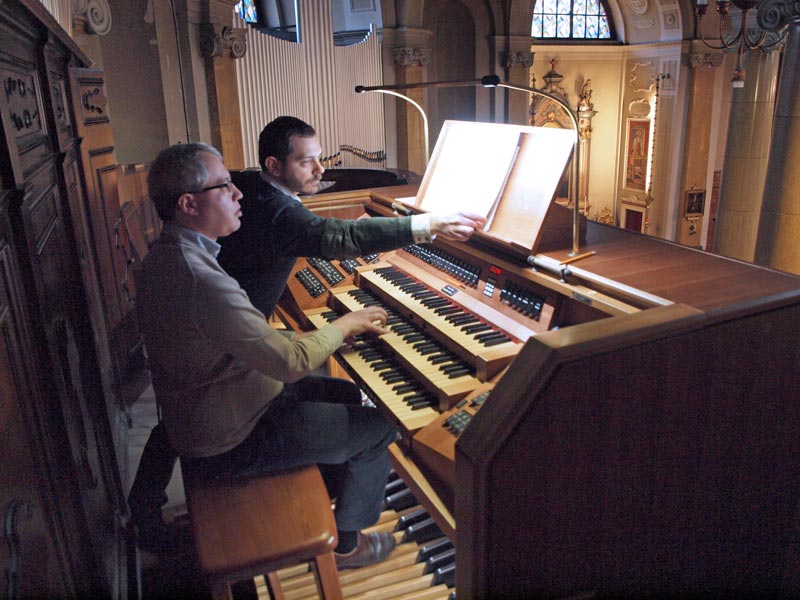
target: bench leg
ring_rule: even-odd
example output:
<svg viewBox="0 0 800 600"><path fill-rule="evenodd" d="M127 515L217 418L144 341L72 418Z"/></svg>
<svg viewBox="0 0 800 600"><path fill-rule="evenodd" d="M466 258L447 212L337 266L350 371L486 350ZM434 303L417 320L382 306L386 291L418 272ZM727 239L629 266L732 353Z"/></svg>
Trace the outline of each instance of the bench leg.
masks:
<svg viewBox="0 0 800 600"><path fill-rule="evenodd" d="M285 600L285 596L283 592L282 587L277 572L271 572L266 574L265 578L267 589L272 600Z"/></svg>
<svg viewBox="0 0 800 600"><path fill-rule="evenodd" d="M317 556L311 562L311 566L314 573L321 600L343 600L343 594L334 556L332 552L328 552Z"/></svg>

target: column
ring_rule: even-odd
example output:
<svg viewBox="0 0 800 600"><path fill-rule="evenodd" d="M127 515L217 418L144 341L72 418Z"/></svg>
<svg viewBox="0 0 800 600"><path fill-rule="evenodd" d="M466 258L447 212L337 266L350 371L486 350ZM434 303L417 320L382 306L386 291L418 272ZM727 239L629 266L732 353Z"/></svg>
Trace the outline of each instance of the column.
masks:
<svg viewBox="0 0 800 600"><path fill-rule="evenodd" d="M719 52L710 52L695 42L689 57L689 61L691 76L686 123L686 135L680 187L682 196L679 202L676 241L685 245L700 246L703 229L703 214L692 211L687 205L690 191L694 193L696 198L703 194L706 202L710 201L711 191L705 189L708 170L713 99L710 91L714 89L716 71L723 63L723 55ZM698 48L705 50L698 53Z"/></svg>
<svg viewBox="0 0 800 600"><path fill-rule="evenodd" d="M106 35L110 32L112 21L111 11L107 0L96 0L90 4L88 0L75 0L72 15L72 30L71 35L76 43L94 63L93 68L103 69L103 60L100 37Z"/></svg>
<svg viewBox="0 0 800 600"><path fill-rule="evenodd" d="M206 59L206 72L212 143L222 152L228 169L240 169L245 167L237 78L233 60L244 56L246 49L246 38L244 29L231 27L235 0L210 0L207 13L200 25L199 36L199 48L202 57Z"/></svg>
<svg viewBox="0 0 800 600"><path fill-rule="evenodd" d="M746 51L743 59L746 72L746 80L743 88L734 88L732 95L728 131L714 243L714 253L753 262L760 208L767 168L779 55L775 52Z"/></svg>
<svg viewBox="0 0 800 600"><path fill-rule="evenodd" d="M531 50L531 36L523 36L507 35L505 36L496 36L492 39L496 49L496 63L494 72L499 74L502 81L511 84L525 87L529 85L530 71L534 61L534 54ZM496 118L504 122L524 125L528 124L528 97L524 94L517 91L505 89L500 92L502 96L501 103L496 112Z"/></svg>
<svg viewBox="0 0 800 600"><path fill-rule="evenodd" d="M784 62L779 83L772 139L756 244L755 263L800 275L800 178L800 75L800 4L787 0L769 0L760 6L758 13L759 24L769 30L779 29L782 24L788 24L788 35L783 55Z"/></svg>

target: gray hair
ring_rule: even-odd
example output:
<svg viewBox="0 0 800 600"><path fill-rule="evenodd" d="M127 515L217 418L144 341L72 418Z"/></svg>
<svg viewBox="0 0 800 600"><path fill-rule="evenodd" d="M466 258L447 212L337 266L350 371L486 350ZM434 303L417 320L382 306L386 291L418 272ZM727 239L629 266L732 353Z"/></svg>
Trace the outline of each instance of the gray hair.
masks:
<svg viewBox="0 0 800 600"><path fill-rule="evenodd" d="M161 151L150 166L148 176L148 188L150 197L161 220L165 222L173 219L177 205L177 200L183 193L199 191L207 181L209 174L201 157L202 153L209 153L222 159L220 152L213 147L204 143L197 142L184 144L175 144Z"/></svg>

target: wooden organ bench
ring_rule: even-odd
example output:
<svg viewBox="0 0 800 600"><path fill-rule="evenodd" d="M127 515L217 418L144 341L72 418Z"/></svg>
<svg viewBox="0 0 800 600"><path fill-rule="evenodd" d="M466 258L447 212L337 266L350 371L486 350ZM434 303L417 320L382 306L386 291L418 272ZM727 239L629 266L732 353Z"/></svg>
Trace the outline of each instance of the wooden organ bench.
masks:
<svg viewBox="0 0 800 600"><path fill-rule="evenodd" d="M276 573L277 569L308 562L314 572L320 598L324 600L341 600L342 594L333 551L337 543L337 532L329 498L318 468L313 465L299 469L281 472L240 481L206 482L190 474L183 474L188 509L199 565L209 580L214 599L231 599L230 587L232 583L264 574L270 595L275 600L282 600L284 596Z"/></svg>

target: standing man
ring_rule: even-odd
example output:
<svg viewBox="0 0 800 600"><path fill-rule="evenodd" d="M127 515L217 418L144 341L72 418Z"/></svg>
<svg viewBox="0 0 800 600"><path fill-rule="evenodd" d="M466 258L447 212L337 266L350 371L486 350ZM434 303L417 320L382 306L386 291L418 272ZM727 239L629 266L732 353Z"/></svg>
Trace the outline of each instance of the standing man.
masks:
<svg viewBox="0 0 800 600"><path fill-rule="evenodd" d="M172 146L161 152L150 168L148 183L150 196L164 224L162 234L146 256L137 295L137 307L156 395L163 409L163 420L170 442L194 477L245 477L314 463L342 465L346 473L338 488L335 515L340 541L335 553L339 568L361 567L385 559L395 545L390 533L361 534L360 530L378 521L389 464L387 448L397 434L380 413L351 400L361 396L357 387L349 382L307 375L322 365L345 340L364 333L385 334L386 312L376 307L353 312L314 332L291 337L271 328L240 286L217 264L218 241L240 228L240 192L232 182L219 153L208 145L196 143Z"/></svg>
<svg viewBox="0 0 800 600"><path fill-rule="evenodd" d="M267 316L271 315L284 289L296 259L301 256L345 259L390 250L416 243L430 242L434 235L462 242L487 222L484 217L469 213L460 213L445 216L426 214L403 217L376 217L367 219L345 220L321 217L308 210L299 200L299 194L316 194L324 169L320 164L321 148L317 134L312 126L294 117L282 116L269 123L259 135L259 161L262 171L241 171L234 182L244 195L241 200L244 216L239 229L220 241L219 264L240 283L255 307ZM160 512L168 500L166 492L177 457L160 422L153 429L144 448L138 470L129 495L129 504L134 523L139 531L140 544L144 549L157 552L174 552L174 535L166 529Z"/></svg>

